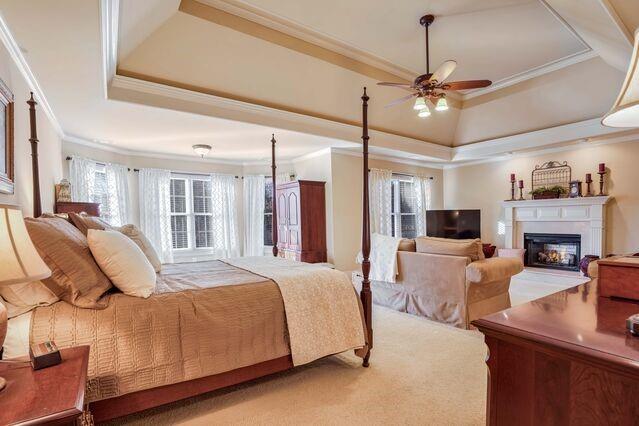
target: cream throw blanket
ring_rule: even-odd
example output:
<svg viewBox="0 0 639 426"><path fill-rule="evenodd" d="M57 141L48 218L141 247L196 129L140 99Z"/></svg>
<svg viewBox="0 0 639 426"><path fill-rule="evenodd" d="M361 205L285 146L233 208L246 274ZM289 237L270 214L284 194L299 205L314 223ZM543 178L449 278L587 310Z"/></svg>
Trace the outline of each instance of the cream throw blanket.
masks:
<svg viewBox="0 0 639 426"><path fill-rule="evenodd" d="M381 281L395 283L398 274L397 259L397 252L402 239L375 233L371 233L371 245L370 260L371 266L369 279L377 281ZM357 255L357 263L361 264L363 260L363 256L361 252Z"/></svg>
<svg viewBox="0 0 639 426"><path fill-rule="evenodd" d="M268 278L277 283L283 299L293 363L296 367L322 357L365 346L363 323L356 291L348 276L342 272L325 267L267 256L226 259L222 261L231 265Z"/></svg>

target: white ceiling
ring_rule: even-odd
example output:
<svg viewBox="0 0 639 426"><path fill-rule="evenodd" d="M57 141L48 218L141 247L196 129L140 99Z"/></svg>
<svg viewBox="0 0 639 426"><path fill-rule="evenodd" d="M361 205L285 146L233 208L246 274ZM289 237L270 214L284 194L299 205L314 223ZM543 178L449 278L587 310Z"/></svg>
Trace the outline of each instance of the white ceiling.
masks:
<svg viewBox="0 0 639 426"><path fill-rule="evenodd" d="M100 141L128 150L192 156L191 145L201 143L213 144L212 158L244 162L260 161L268 157L270 133L277 132L280 159L290 159L328 147L352 147L353 143L288 130L276 129L267 126L154 107L134 102L123 102L105 99L103 89L99 0L31 1L0 0L0 9L66 133L91 141ZM496 82L589 49L578 36L539 0L324 0L320 2L287 0L199 0L210 5L224 3L259 11L325 36L417 73L424 72L424 33L417 21L423 13L433 13L437 18L431 29L431 68L448 58L458 60L458 67L451 80L488 78ZM180 26L174 24L199 19L176 12L181 0L120 0L118 58L134 58L136 50L148 40ZM454 109L429 121L403 121L411 106L407 104L401 109L373 111L372 118L376 124L387 118L406 134L415 129L446 134L446 146L455 129L460 110ZM359 103L355 109L338 97L345 92L348 100L357 100L360 91L359 74L331 68L332 85L315 89L332 97L359 118ZM623 15L623 21L628 28L639 22L638 0L610 0ZM569 14L578 15L577 0L547 0ZM202 21L197 24L212 27L198 34L229 34L239 39L232 29ZM394 98L402 94L389 89L372 88L377 107L388 97ZM287 87L286 76L273 72L269 87L261 84L259 89ZM331 67L314 58L307 58L308 66L319 70ZM569 22L582 23L586 34L590 17L571 16ZM416 139L404 138L415 147L423 143ZM195 67L203 63L192 56L190 66ZM224 40L204 37L210 45ZM165 46L164 56L172 54ZM357 91L352 95L344 86ZM334 108L339 117L346 116ZM594 4L600 0L586 0Z"/></svg>
<svg viewBox="0 0 639 426"><path fill-rule="evenodd" d="M496 82L589 49L567 26L558 19L538 0L403 0L399 1L377 0L334 0L312 1L284 0L200 0L211 5L230 4L284 20L369 53L412 71L417 75L425 73L425 51L424 30L419 24L419 18L427 13L435 15L435 22L430 26L431 70L445 60L456 59L459 66L451 78L455 80L476 79L489 79Z"/></svg>
<svg viewBox="0 0 639 426"><path fill-rule="evenodd" d="M259 161L269 157L271 132L277 134L279 159L290 159L331 146L346 147L353 145L346 142L302 133L194 114L104 99L101 77L101 48L98 1L64 0L64 4L42 0L32 0L28 2L0 1L0 9L45 94L65 133L75 138L105 143L110 146L129 150L195 156L191 148L193 144L204 143L214 146L209 158L222 160L244 162ZM130 31L125 24L124 31Z"/></svg>

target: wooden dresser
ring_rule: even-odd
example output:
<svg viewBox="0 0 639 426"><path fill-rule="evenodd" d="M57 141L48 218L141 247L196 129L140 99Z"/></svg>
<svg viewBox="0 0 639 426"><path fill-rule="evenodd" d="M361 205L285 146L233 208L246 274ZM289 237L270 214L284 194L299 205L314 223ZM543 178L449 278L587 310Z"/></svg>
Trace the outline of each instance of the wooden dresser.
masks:
<svg viewBox="0 0 639 426"><path fill-rule="evenodd" d="M489 370L487 425L568 425L637 424L639 419L639 339L625 332L625 318L639 312L639 303L626 300L598 297L596 280L474 321L474 325L484 334L489 351L487 362Z"/></svg>
<svg viewBox="0 0 639 426"><path fill-rule="evenodd" d="M325 188L325 182L301 180L277 185L278 236L278 248L279 256L298 261L313 263L327 262L326 233Z"/></svg>

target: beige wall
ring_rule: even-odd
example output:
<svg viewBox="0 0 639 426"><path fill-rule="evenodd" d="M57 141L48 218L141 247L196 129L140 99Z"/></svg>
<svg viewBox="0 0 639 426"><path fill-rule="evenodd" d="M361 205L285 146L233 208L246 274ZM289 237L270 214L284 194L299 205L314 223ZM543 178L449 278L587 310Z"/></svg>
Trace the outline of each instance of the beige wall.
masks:
<svg viewBox="0 0 639 426"><path fill-rule="evenodd" d="M319 153L322 154L293 163L293 168L297 179L308 180L322 181L326 182L325 189L326 222L327 242L327 252L328 262L335 263L335 247L334 243L335 233L335 224L333 196L333 188L335 179L332 173L331 167L332 157L330 150L326 150Z"/></svg>
<svg viewBox="0 0 639 426"><path fill-rule="evenodd" d="M333 183L332 189L333 205L333 235L334 263L338 269L345 270L357 269L355 258L361 247L362 209L362 158L354 156L333 153L331 157L331 164ZM417 174L425 175L434 177L432 189L432 201L431 205L433 209L442 208L443 202L443 170L385 161L372 158L369 162L372 168L388 169L398 173Z"/></svg>
<svg viewBox="0 0 639 426"><path fill-rule="evenodd" d="M30 130L28 106L26 102L30 95L30 89L3 45L0 43L0 77L13 93L15 98L15 119L14 124L15 140L15 158L14 162L15 172L15 183L14 194L0 194L0 204L13 204L20 205L25 216L31 216L33 212L33 190L32 179L31 150L29 140ZM39 154L40 187L43 212L54 210L54 185L62 178L62 165L59 154L61 142L54 128L41 108L37 107L37 125L38 137L40 142L38 146Z"/></svg>
<svg viewBox="0 0 639 426"><path fill-rule="evenodd" d="M531 172L535 166L551 160L566 161L572 168L572 179L585 180L585 173L593 173L593 180L598 180L597 167L600 162L605 162L610 171L607 177L607 191L615 198L608 206L606 249L606 253L626 253L639 251L639 169L639 141L596 146L526 158L515 158L507 161L487 163L444 170L444 204L446 209L467 208L480 208L482 217L482 240L504 247L504 236L498 234L498 224L503 218L502 201L510 196L509 174L514 173L525 182L527 192L530 186Z"/></svg>

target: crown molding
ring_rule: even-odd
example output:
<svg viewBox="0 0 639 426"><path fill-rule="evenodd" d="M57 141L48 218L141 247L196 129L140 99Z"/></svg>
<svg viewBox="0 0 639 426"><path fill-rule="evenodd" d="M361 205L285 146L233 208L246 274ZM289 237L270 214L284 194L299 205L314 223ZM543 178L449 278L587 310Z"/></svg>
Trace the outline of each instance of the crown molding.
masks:
<svg viewBox="0 0 639 426"><path fill-rule="evenodd" d="M64 137L64 132L47 99L42 89L24 57L18 44L12 34L2 14L0 12L0 38L23 78L24 78L31 91L33 92L38 103L45 113L56 132L60 137Z"/></svg>
<svg viewBox="0 0 639 426"><path fill-rule="evenodd" d="M186 161L198 163L203 163L241 166L245 164L241 161L225 160L198 157L179 154L170 154L158 152L133 150L119 147L111 145L105 142L94 141L73 135L64 135L63 142L71 143L95 149L130 157L140 157L157 159L176 160Z"/></svg>
<svg viewBox="0 0 639 426"><path fill-rule="evenodd" d="M503 155L497 155L487 158L472 161L457 163L450 163L443 165L445 170L471 166L488 163L504 161L516 158L525 158L539 156L554 153L572 151L591 148L591 147L602 146L621 143L639 142L639 131L634 131L630 133L626 132L619 132L620 134L616 136L609 136L599 140L587 140L584 142L574 141L570 144L562 146L528 151Z"/></svg>
<svg viewBox="0 0 639 426"><path fill-rule="evenodd" d="M103 81L103 91L105 98L108 98L108 88L112 80L116 73L117 66L118 37L120 4L119 0L100 0L100 18L101 38Z"/></svg>
<svg viewBox="0 0 639 426"><path fill-rule="evenodd" d="M534 68L529 70L498 81L485 88L475 90L465 93L462 97L463 101L467 100L499 90L531 79L537 77L556 71L572 65L592 59L599 56L596 52L589 48L588 49Z"/></svg>
<svg viewBox="0 0 639 426"><path fill-rule="evenodd" d="M350 142L359 142L361 134L361 126L357 123L350 124L285 110L187 89L180 88L165 84L119 75L115 75L109 88L122 90L129 93L134 92L170 100L182 105L186 102L193 106L188 112L206 115L210 107L256 117L266 118L269 123L294 123L296 128L291 130L298 131L302 127L325 130L332 135L337 134L342 135L338 137L309 131L307 133L330 137ZM426 157L430 157L436 160L449 160L451 156L451 148L433 143L414 139L408 137L387 132L383 130L370 129L371 144L379 147L393 149L402 149ZM113 96L110 92L110 99L127 100L122 96ZM140 97L136 95L136 101L141 102Z"/></svg>
<svg viewBox="0 0 639 426"><path fill-rule="evenodd" d="M523 133L465 145L453 148L453 161L475 160L514 151L539 148L559 143L617 133L619 129L602 126L599 117L583 121L554 127L552 127Z"/></svg>
<svg viewBox="0 0 639 426"><path fill-rule="evenodd" d="M329 35L313 29L300 23L249 4L241 0L189 0L197 2L245 19L266 27L345 56L362 63L382 70L411 82L420 72L397 65L362 48L356 47Z"/></svg>
<svg viewBox="0 0 639 426"><path fill-rule="evenodd" d="M437 163L404 158L395 156L374 154L375 153L369 153L369 159L384 161L400 164L410 165L419 167L437 169L444 169L445 165L441 163ZM345 155L359 158L363 158L363 153L359 151L355 151L342 148L331 147L330 149L331 153Z"/></svg>

